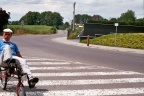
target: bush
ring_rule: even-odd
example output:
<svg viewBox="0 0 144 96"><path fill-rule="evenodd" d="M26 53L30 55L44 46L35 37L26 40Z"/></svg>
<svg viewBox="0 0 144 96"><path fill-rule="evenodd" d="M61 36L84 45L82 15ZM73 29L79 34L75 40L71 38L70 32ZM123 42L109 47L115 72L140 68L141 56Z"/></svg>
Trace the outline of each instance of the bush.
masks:
<svg viewBox="0 0 144 96"><path fill-rule="evenodd" d="M68 37L68 39L76 39L78 35L79 33L80 35L80 33L84 28L83 27L79 27L76 31L77 32L71 32Z"/></svg>
<svg viewBox="0 0 144 96"><path fill-rule="evenodd" d="M52 34L56 34L57 33L57 29L54 27L53 26L50 30L51 35Z"/></svg>
<svg viewBox="0 0 144 96"><path fill-rule="evenodd" d="M71 33L68 37L68 39L76 39L77 35L77 34L78 33L75 32Z"/></svg>

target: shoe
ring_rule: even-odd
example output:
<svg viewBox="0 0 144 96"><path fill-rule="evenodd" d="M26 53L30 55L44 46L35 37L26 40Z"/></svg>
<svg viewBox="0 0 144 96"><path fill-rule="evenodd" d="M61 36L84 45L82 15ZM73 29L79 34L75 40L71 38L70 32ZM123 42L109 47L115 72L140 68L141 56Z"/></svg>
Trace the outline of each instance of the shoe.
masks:
<svg viewBox="0 0 144 96"><path fill-rule="evenodd" d="M34 78L32 80L31 78L28 82L29 86L29 88L34 88L36 84L39 80L38 78Z"/></svg>

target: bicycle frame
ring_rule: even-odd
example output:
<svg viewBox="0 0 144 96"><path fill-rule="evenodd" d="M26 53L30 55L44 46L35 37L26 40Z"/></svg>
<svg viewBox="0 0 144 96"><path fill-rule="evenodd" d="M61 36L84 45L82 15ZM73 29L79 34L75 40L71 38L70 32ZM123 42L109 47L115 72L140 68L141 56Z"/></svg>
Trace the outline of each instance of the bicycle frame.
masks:
<svg viewBox="0 0 144 96"><path fill-rule="evenodd" d="M17 96L26 96L26 94L24 88L23 81L22 80L22 76L26 75L27 74L23 73L21 68L17 67L17 66L16 62L14 65L16 66L11 68L14 68L14 71L11 73L9 73L11 69L9 67L5 67L4 70L0 70L0 76L2 85L4 90L6 90L6 87L8 82L11 78L15 78L19 81L18 82L16 86L16 92ZM0 67L1 69L4 67ZM22 91L22 93L19 92ZM13 77L16 76L18 77Z"/></svg>

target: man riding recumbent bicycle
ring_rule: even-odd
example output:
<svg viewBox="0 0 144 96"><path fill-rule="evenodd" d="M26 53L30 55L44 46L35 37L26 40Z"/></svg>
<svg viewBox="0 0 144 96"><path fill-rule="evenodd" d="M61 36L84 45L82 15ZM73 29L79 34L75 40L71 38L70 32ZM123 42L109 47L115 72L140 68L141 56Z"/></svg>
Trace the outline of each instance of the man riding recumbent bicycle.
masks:
<svg viewBox="0 0 144 96"><path fill-rule="evenodd" d="M6 84L7 86L6 82L8 81L8 77L11 77L12 73L13 75L17 75L18 79L19 82L17 86L18 86L17 88L19 88L19 86L24 87L23 86L23 85L21 81L21 76L26 75L27 75L28 82L29 86L29 88L34 88L36 83L40 80L39 79L35 77L33 77L28 65L25 59L22 58L22 55L21 55L19 50L16 44L10 41L10 39L12 36L13 31L10 29L4 29L3 32L3 39L4 40L0 41L0 65L2 66L0 71L1 73L1 81L3 82L1 82L4 86L3 85L3 89L6 89ZM3 68L3 64L7 66L6 67L4 66ZM22 88L20 89L24 90Z"/></svg>

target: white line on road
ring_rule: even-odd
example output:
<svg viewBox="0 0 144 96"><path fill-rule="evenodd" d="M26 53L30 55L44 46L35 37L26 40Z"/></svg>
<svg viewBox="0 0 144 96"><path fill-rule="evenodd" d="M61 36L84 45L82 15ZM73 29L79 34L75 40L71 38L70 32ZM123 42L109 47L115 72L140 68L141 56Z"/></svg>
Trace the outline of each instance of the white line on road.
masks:
<svg viewBox="0 0 144 96"><path fill-rule="evenodd" d="M62 65L70 65L70 63L68 62L28 62L28 65L53 65L57 64Z"/></svg>
<svg viewBox="0 0 144 96"><path fill-rule="evenodd" d="M113 89L95 89L79 90L65 90L49 91L35 91L33 92L29 91L31 92L26 92L26 95L29 96L103 96L114 95L112 96L121 95L126 95L130 94L128 95L133 95L137 96L138 94L142 94L140 95L144 94L144 88L117 88ZM15 96L15 93L13 92L2 92L1 91L0 96Z"/></svg>
<svg viewBox="0 0 144 96"><path fill-rule="evenodd" d="M38 82L37 86L52 85L82 85L97 84L111 84L126 83L137 83L144 82L144 78L124 78L120 79L94 79L90 80L92 79L86 80L47 80L39 81L39 84Z"/></svg>
<svg viewBox="0 0 144 96"><path fill-rule="evenodd" d="M67 72L53 73L33 73L34 76L46 76L44 77L49 76L94 76L107 75L107 76L114 75L141 75L141 73L126 71L121 71L123 72L120 71L118 72Z"/></svg>
<svg viewBox="0 0 144 96"><path fill-rule="evenodd" d="M86 80L88 79L84 80L40 80L37 84L36 86L48 86L52 85L50 86L54 85L52 86L58 85L56 86L61 85L68 85L66 86L73 85L89 85L94 84L92 85L97 84L112 84L127 83L138 83L142 82L143 83L144 82L144 78L123 78L119 79L90 79ZM17 81L9 81L9 85L13 85L17 83ZM23 84L28 86L27 81L24 81Z"/></svg>
<svg viewBox="0 0 144 96"><path fill-rule="evenodd" d="M37 61L43 61L47 60L52 61L66 61L64 60L54 59L42 58L24 58L28 61L32 60Z"/></svg>
<svg viewBox="0 0 144 96"><path fill-rule="evenodd" d="M35 96L101 96L112 95L116 96L117 95L121 95L132 94L130 95L135 94L144 94L144 88L119 88L117 89L97 89L89 90L91 89L87 90L68 90L54 91L50 91L36 92L32 92L31 94L35 94ZM28 96L31 96L30 93ZM38 94L40 95L37 95Z"/></svg>
<svg viewBox="0 0 144 96"><path fill-rule="evenodd" d="M70 70L83 69L106 69L102 67L90 66L78 66L80 67L74 66L76 67L72 66L74 67L70 66L72 67L68 66L63 66L65 67L30 67L30 70Z"/></svg>

